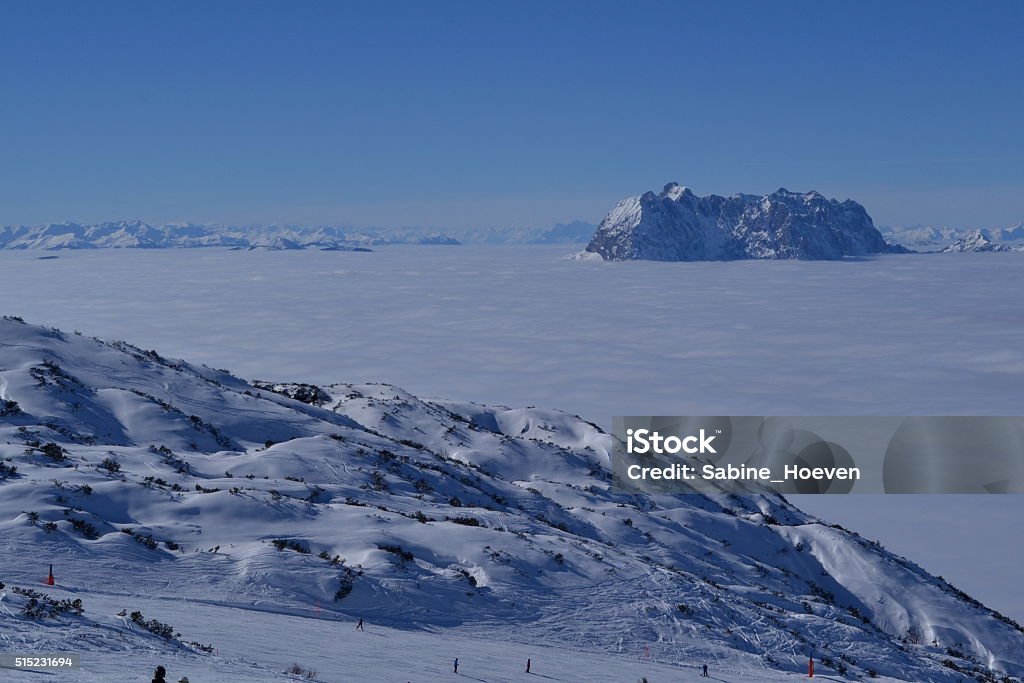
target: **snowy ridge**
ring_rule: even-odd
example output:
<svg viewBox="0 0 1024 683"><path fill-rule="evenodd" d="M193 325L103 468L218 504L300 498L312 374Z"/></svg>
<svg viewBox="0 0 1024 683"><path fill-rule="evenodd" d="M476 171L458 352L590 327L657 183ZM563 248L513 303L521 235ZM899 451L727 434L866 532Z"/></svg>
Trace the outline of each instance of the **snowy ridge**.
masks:
<svg viewBox="0 0 1024 683"><path fill-rule="evenodd" d="M54 250L108 248L187 248L218 247L283 250L304 249L347 250L387 244L427 244L456 245L459 241L435 231L413 230L381 232L346 230L331 226L229 226L202 224L170 224L155 226L135 220L93 224L63 223L33 226L0 226L0 249L33 249Z"/></svg>
<svg viewBox="0 0 1024 683"><path fill-rule="evenodd" d="M300 226L290 225L250 226L180 223L152 225L136 220L88 224L68 222L29 226L0 226L0 249L31 249L54 250L112 248L147 249L221 247L241 249L293 250L300 249L348 250L395 244L452 245L467 243L496 244L574 244L588 242L597 226L579 220L551 227L527 229L501 228L482 228L448 231L419 227L384 230L344 228L333 226Z"/></svg>
<svg viewBox="0 0 1024 683"><path fill-rule="evenodd" d="M881 253L905 253L906 249L886 242L862 206L850 200L842 202L826 198L816 192L795 193L782 189L765 196L737 194L727 198L715 195L700 197L676 183L670 183L657 195L652 192L622 200L604 219L587 247L587 251L599 254L606 260L642 259L668 261L697 261L753 259L808 259L827 260Z"/></svg>
<svg viewBox="0 0 1024 683"><path fill-rule="evenodd" d="M142 649L220 667L219 654L165 640L114 614L117 606L158 619L170 612L181 642L209 643L210 625L198 616L212 610L244 610L247 619L312 615L319 623L360 618L387 628L397 647L408 629L425 629L458 640L481 634L490 640L540 644L589 653L645 653L655 665L680 668L705 659L744 677L766 679L802 670L810 650L829 672L917 681L960 681L966 671L985 680L1024 673L1024 636L1019 627L907 561L843 529L824 525L776 496L637 496L612 490L607 466L613 438L582 418L551 410L491 407L452 401L422 400L390 385L295 385L254 383L119 342L112 343L6 319L0 320L0 535L0 581L6 583L1 639L8 643L67 646L72 632L79 648L113 655ZM23 614L29 599L12 586L82 599L85 612L35 620ZM244 659L270 681L274 655L253 648ZM398 659L370 680L407 680ZM38 585L51 561L62 579L54 590ZM562 680L614 680L590 675Z"/></svg>
<svg viewBox="0 0 1024 683"><path fill-rule="evenodd" d="M941 253L982 252L1008 252L1013 250L1008 246L994 242L985 237L982 232L977 230L969 233L943 249Z"/></svg>

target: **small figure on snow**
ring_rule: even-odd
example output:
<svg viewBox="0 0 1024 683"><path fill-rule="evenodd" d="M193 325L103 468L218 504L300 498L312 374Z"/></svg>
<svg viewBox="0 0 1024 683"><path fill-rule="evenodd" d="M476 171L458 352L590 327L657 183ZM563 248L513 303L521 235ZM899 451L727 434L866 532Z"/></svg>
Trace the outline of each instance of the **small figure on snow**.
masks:
<svg viewBox="0 0 1024 683"><path fill-rule="evenodd" d="M157 666L154 672L153 676L152 683L166 683L165 674L166 676L166 669L162 666Z"/></svg>
<svg viewBox="0 0 1024 683"><path fill-rule="evenodd" d="M360 618L357 623L356 630L363 631L364 631L364 619Z"/></svg>
<svg viewBox="0 0 1024 683"><path fill-rule="evenodd" d="M459 660L457 657L454 659L453 668L453 672L457 674L458 672Z"/></svg>
<svg viewBox="0 0 1024 683"><path fill-rule="evenodd" d="M703 667L702 677L709 677L708 668L707 664L704 664Z"/></svg>
<svg viewBox="0 0 1024 683"><path fill-rule="evenodd" d="M528 658L526 665L526 673L531 673L531 659Z"/></svg>

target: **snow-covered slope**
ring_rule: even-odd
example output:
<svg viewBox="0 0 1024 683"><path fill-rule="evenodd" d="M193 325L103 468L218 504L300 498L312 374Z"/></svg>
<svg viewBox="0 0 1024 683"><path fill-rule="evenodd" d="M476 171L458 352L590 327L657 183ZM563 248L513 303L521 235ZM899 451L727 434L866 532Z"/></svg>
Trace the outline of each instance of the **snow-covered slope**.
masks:
<svg viewBox="0 0 1024 683"><path fill-rule="evenodd" d="M803 669L809 651L829 670L918 681L960 680L962 671L1024 673L1024 638L1019 627L915 566L846 530L821 524L775 496L640 496L612 490L607 466L613 438L580 418L551 410L502 408L416 398L391 385L260 385L149 351L11 320L0 320L0 581L7 583L1 639L18 647L86 649L96 659L139 651L187 657L190 666L223 667L217 653L177 642L209 643L218 631L209 621L237 610L336 621L364 617L400 646L403 629L431 629L447 645L480 635L489 639L494 663L506 656L505 641L558 649L646 658L670 668L708 659L751 680ZM304 642L279 636L288 642L248 648L243 659L268 674ZM31 619L27 589L83 602L84 611ZM153 619L171 623L182 635L175 641L154 636L142 627ZM38 585L52 562L61 586L51 589ZM398 659L379 680L407 679ZM477 642L474 655L486 661L489 645ZM569 673L563 680L615 680Z"/></svg>
<svg viewBox="0 0 1024 683"><path fill-rule="evenodd" d="M862 206L850 200L839 202L814 192L794 193L783 189L766 196L737 194L727 198L714 195L699 197L676 183L669 183L657 196L652 192L622 200L604 219L587 247L588 252L597 253L607 260L645 259L667 261L690 261L756 259L831 259L879 253L899 253L907 250L885 241Z"/></svg>

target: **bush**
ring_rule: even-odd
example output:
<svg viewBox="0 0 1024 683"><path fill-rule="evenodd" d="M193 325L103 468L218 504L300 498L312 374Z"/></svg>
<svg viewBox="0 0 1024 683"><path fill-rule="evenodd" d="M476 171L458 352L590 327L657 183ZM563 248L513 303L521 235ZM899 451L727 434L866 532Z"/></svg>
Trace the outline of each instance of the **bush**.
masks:
<svg viewBox="0 0 1024 683"><path fill-rule="evenodd" d="M121 466L119 462L111 457L107 457L100 463L100 468L104 469L113 474L121 472Z"/></svg>
<svg viewBox="0 0 1024 683"><path fill-rule="evenodd" d="M352 570L346 568L346 573L341 577L339 587L335 594L334 599L336 601L342 600L350 594L354 588L355 574Z"/></svg>
<svg viewBox="0 0 1024 683"><path fill-rule="evenodd" d="M143 614L139 610L131 613L130 617L131 621L150 633L169 640L174 639L181 634L175 634L173 627L154 619L146 620Z"/></svg>
<svg viewBox="0 0 1024 683"><path fill-rule="evenodd" d="M136 541L145 547L150 550L156 550L158 547L158 542L149 534L133 534Z"/></svg>
<svg viewBox="0 0 1024 683"><path fill-rule="evenodd" d="M4 400L0 402L0 417L12 417L21 415L23 412L18 403L12 400Z"/></svg>
<svg viewBox="0 0 1024 683"><path fill-rule="evenodd" d="M301 554L310 554L310 550L308 546L298 541L289 539L275 539L271 542L277 550L282 551L286 549L290 549Z"/></svg>
<svg viewBox="0 0 1024 683"><path fill-rule="evenodd" d="M307 679L312 680L316 679L319 673L311 669L307 669L296 663L295 663L286 669L284 673L291 675L301 676Z"/></svg>
<svg viewBox="0 0 1024 683"><path fill-rule="evenodd" d="M80 616L84 611L82 600L78 599L73 600L67 599L58 601L45 594L29 589L13 587L12 592L30 598L22 609L22 614L28 618L37 619L55 618L65 613L72 613Z"/></svg>
<svg viewBox="0 0 1024 683"><path fill-rule="evenodd" d="M379 549L397 556L403 562L409 562L414 560L414 555L410 552L397 545L386 544L382 545L377 545Z"/></svg>
<svg viewBox="0 0 1024 683"><path fill-rule="evenodd" d="M48 458L56 462L63 462L66 458L66 450L56 443L52 442L49 442L41 446L39 450L42 454Z"/></svg>
<svg viewBox="0 0 1024 683"><path fill-rule="evenodd" d="M69 520L73 528L86 538L92 540L99 538L99 533L95 526L89 522L85 520L77 518L73 518Z"/></svg>
<svg viewBox="0 0 1024 683"><path fill-rule="evenodd" d="M448 517L447 520L457 524L468 526L478 527L481 526L480 522L476 518L470 517Z"/></svg>

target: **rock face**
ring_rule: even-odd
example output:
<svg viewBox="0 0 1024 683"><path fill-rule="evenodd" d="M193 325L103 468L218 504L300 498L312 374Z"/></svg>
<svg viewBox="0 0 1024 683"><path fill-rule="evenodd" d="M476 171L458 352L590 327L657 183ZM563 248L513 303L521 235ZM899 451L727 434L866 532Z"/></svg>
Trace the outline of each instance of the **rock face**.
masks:
<svg viewBox="0 0 1024 683"><path fill-rule="evenodd" d="M604 219L586 249L607 260L631 260L692 261L758 259L797 259L832 260L850 256L884 253L907 253L906 249L886 242L863 207L850 199L842 202L827 198L816 192L795 193L782 189L765 196L738 194L728 197L713 195L700 197L676 183L670 183L657 195L652 192L622 200Z"/></svg>
<svg viewBox="0 0 1024 683"><path fill-rule="evenodd" d="M976 230L971 232L965 236L942 250L942 253L985 252L1008 252L1012 249L1005 245L994 242L986 238L980 230Z"/></svg>

